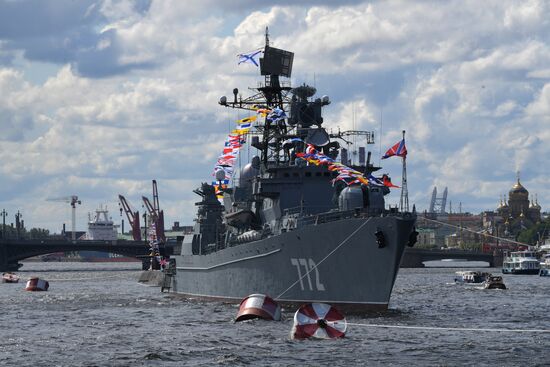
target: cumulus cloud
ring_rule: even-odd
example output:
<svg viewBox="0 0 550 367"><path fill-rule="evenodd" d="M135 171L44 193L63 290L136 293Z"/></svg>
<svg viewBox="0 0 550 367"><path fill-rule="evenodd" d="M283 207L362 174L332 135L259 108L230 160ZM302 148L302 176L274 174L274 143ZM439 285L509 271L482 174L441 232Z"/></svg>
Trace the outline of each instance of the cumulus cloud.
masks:
<svg viewBox="0 0 550 367"><path fill-rule="evenodd" d="M0 190L2 204L12 212L23 210L28 224L58 229L66 210L43 200L48 197L78 194L83 200L78 222L85 223L85 213L101 203L108 203L114 217L118 192L127 195L138 208L141 195L150 192L150 179L158 178L162 201L169 220L190 224L195 211L193 187L212 178L212 166L235 120L247 114L218 107L217 100L237 87L245 98L260 77L252 65L236 65L236 54L263 46L265 27L270 27L272 45L295 52L292 84L313 83L320 94L328 94L333 102L324 109L327 128L363 128L375 132L377 146L368 146L375 156L400 139L402 129L407 131L409 186L411 201L420 209L426 208L433 185L449 187L449 199L473 211L493 209L500 193L507 191L519 169L525 185L547 211L550 203L545 157L549 157L550 75L549 23L542 16L548 12L548 4L542 1L512 2L396 2L240 1L231 3L214 1L53 1L33 2L25 0L0 3L0 151L2 183ZM25 73L37 62L55 66L56 71L37 82ZM386 160L384 169L399 183L401 172L400 161ZM388 200L399 202L398 190Z"/></svg>

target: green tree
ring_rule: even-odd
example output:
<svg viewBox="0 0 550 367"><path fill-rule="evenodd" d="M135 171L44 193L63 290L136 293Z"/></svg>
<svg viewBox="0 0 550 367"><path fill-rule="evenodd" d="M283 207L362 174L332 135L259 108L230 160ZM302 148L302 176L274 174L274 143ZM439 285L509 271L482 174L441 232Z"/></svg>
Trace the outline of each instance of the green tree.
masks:
<svg viewBox="0 0 550 367"><path fill-rule="evenodd" d="M535 245L538 241L548 237L550 230L550 218L547 218L546 220L531 227L520 232L517 238L518 241L524 243L531 245Z"/></svg>

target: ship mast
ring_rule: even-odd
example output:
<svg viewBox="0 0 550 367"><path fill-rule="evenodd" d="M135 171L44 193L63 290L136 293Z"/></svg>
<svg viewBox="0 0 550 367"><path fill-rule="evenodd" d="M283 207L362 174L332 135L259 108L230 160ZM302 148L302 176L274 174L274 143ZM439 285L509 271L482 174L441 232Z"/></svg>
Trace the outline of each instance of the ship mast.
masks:
<svg viewBox="0 0 550 367"><path fill-rule="evenodd" d="M229 107L255 111L259 106L271 110L278 108L284 111L284 106L289 104L290 100L287 96L291 89L290 85L286 85L282 86L279 77L285 77L290 78L292 70L292 66L294 54L288 51L271 47L270 44L268 27L266 27L265 34L265 43L263 55L259 60L260 73L264 78L264 83L256 89L259 93L245 99L238 98L238 90L236 87L233 92L234 96L233 102L228 101L226 96L221 98L219 103L224 106ZM261 151L261 161L266 169L269 161L279 165L280 152L282 148L281 144L282 140L287 135L287 126L283 123L272 123L270 119L266 119L266 124L258 129L262 137L262 141L252 141L252 145Z"/></svg>

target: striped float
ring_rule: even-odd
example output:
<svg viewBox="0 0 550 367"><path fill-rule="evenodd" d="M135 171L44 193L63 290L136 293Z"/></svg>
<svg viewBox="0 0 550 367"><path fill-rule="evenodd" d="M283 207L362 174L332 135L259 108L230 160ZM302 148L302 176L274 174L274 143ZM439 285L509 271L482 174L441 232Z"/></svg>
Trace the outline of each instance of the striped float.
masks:
<svg viewBox="0 0 550 367"><path fill-rule="evenodd" d="M27 281L25 290L28 291L47 291L49 287L49 283L47 281L40 279L37 277L32 277Z"/></svg>
<svg viewBox="0 0 550 367"><path fill-rule="evenodd" d="M271 298L262 294L252 294L241 301L238 314L235 320L236 322L256 318L262 318L262 319L279 321L281 317L281 307Z"/></svg>
<svg viewBox="0 0 550 367"><path fill-rule="evenodd" d="M347 323L343 314L333 307L327 304L321 303L312 303L301 306L294 315L294 323L291 334L292 339L305 339L309 338L326 339L331 339L344 337L347 327Z"/></svg>

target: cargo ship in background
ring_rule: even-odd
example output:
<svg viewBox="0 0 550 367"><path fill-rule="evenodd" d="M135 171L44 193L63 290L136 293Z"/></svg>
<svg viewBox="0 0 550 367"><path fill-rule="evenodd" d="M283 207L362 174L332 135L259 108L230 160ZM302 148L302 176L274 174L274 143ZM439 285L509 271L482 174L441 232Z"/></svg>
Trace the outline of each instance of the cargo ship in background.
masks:
<svg viewBox="0 0 550 367"><path fill-rule="evenodd" d="M294 53L271 47L266 28L265 47L240 57L242 61L257 64L264 79L249 98L241 97L237 88L233 90L234 98L220 97L221 106L249 111L249 117L239 120L236 129L228 137L214 171L215 181L203 183L194 191L200 198L193 233L184 237L181 254L172 258L168 271L170 290L192 298L237 302L254 293L266 294L284 305L311 302L325 302L349 311L386 310L405 247L415 245L417 233L415 229L416 213L408 210L408 197L402 210L386 206L384 197L394 186L386 175L377 178L372 174L381 168L370 163L370 151L367 160L349 161L347 154L351 146L358 141L373 145L374 133L365 131L328 131L323 126L322 108L330 104L329 96L315 97L316 88L307 85L291 88L290 81ZM245 145L250 145L249 161L239 149ZM340 148L343 141L348 149Z"/></svg>
<svg viewBox="0 0 550 367"><path fill-rule="evenodd" d="M89 213L88 228L87 233L78 239L80 240L87 240L116 241L118 238L117 226L109 215L107 208L100 206L93 215ZM79 251L78 254L79 261L90 262L141 262L141 260L133 257L129 257L117 254L94 251Z"/></svg>

